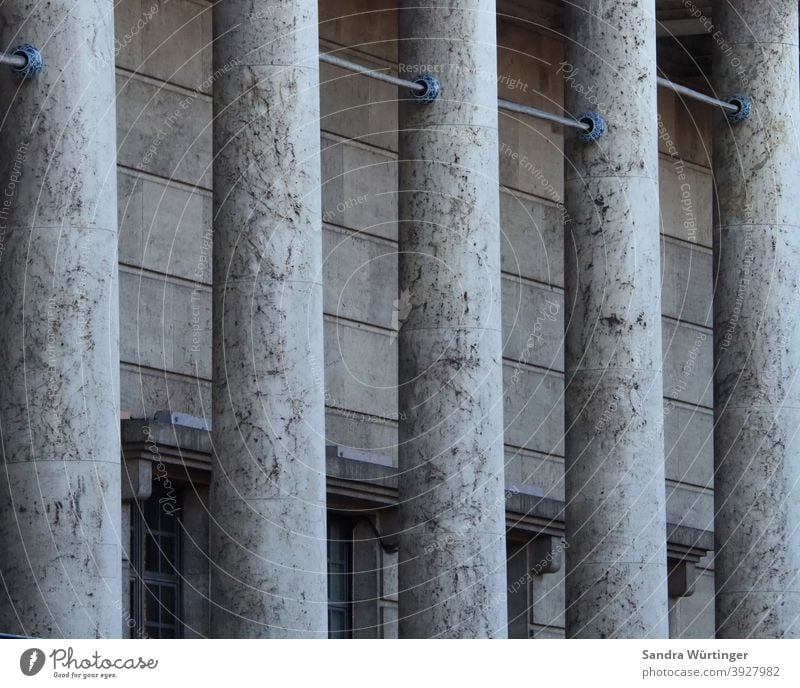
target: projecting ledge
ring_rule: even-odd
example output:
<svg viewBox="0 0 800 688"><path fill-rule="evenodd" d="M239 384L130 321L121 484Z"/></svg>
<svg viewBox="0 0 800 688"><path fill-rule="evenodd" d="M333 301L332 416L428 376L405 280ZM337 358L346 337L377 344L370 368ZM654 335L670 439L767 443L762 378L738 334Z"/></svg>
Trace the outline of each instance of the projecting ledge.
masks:
<svg viewBox="0 0 800 688"><path fill-rule="evenodd" d="M128 474L127 499L144 494L147 469L141 462L161 463L172 477L209 484L211 443L208 430L202 429L201 419L192 419L186 424L165 422L160 419L134 419L122 421L122 446ZM327 493L329 502L338 508L380 512L387 518L396 510L398 501L398 471L388 456L336 445L327 445L326 450ZM542 490L533 486L508 484L505 491L506 521L509 539L527 540L543 536L562 538L564 534L564 502L542 496ZM668 523L666 535L670 572L670 591L677 596L691 594L694 565L714 548L713 532Z"/></svg>

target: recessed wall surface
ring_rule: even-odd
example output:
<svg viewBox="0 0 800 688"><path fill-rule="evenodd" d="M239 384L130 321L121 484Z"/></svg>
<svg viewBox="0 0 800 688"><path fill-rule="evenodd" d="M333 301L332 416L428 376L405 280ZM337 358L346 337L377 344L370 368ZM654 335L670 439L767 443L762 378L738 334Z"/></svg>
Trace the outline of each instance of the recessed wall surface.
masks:
<svg viewBox="0 0 800 688"><path fill-rule="evenodd" d="M189 0L155 1L158 11L148 20L149 0L122 0L116 8L118 188L122 410L141 418L163 408L210 417L211 323L211 196L212 128L211 2ZM324 342L324 360L309 362L325 390L326 442L386 455L396 462L399 409L397 399L397 331L413 305L413 296L397 292L398 88L324 64L320 69ZM499 116L500 235L502 282L503 398L506 481L536 486L555 499L563 499L564 408L563 311L564 131L557 125L503 112ZM711 238L710 115L705 105L684 106L674 95L661 91L660 187L667 521L709 529L714 504L711 489ZM498 90L501 97L557 112L563 107L564 40L529 23L498 21ZM320 48L392 73L397 73L397 15L388 0L350 0L339 3L320 2ZM547 574L529 594L534 611L527 623L533 637L563 636L563 571ZM687 637L710 635L713 628L713 569L707 568L695 593L674 610L677 632ZM385 604L379 612L390 620L395 608ZM195 626L206 617L197 612Z"/></svg>

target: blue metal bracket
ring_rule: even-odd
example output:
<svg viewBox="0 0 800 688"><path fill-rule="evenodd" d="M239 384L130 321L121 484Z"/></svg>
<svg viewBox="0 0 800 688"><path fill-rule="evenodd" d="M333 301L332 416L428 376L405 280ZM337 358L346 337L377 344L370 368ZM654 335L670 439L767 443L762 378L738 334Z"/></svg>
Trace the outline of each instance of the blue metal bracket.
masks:
<svg viewBox="0 0 800 688"><path fill-rule="evenodd" d="M726 112L727 119L732 123L738 123L744 121L750 117L752 110L752 101L747 95L741 94L735 94L726 100L727 102L738 107L739 108L737 112Z"/></svg>
<svg viewBox="0 0 800 688"><path fill-rule="evenodd" d="M419 92L413 91L411 93L413 97L423 104L427 104L431 103L437 99L441 92L441 86L438 78L430 74L424 74L414 79L414 83L425 87L425 90Z"/></svg>
<svg viewBox="0 0 800 688"><path fill-rule="evenodd" d="M15 56L24 57L26 61L24 65L19 67L12 67L13 73L20 79L26 79L33 78L39 75L43 68L43 61L42 56L38 49L30 44L26 43L18 46L10 53Z"/></svg>
<svg viewBox="0 0 800 688"><path fill-rule="evenodd" d="M586 143L594 142L598 140L604 135L606 128L605 120L599 113L592 111L587 111L579 115L577 120L582 123L587 124L589 128L583 131L579 134L580 140Z"/></svg>

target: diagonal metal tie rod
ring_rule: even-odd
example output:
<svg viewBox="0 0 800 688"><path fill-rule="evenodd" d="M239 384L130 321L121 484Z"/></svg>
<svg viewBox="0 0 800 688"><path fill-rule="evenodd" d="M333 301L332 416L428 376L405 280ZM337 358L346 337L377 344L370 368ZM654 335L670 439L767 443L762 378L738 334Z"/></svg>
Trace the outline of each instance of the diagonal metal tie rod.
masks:
<svg viewBox="0 0 800 688"><path fill-rule="evenodd" d="M7 65L16 68L24 68L28 62L27 56L17 53L10 53L0 52L0 65Z"/></svg>
<svg viewBox="0 0 800 688"><path fill-rule="evenodd" d="M415 80L401 78L328 53L321 53L319 57L320 61L399 87L407 88L420 99L429 102L438 96L438 84L435 92L431 93L430 81L426 82L425 77ZM732 121L740 121L749 117L751 104L747 96L737 95L727 100L722 100L673 82L663 77L658 77L657 82L659 86L669 89L679 94L724 109ZM578 119L553 113L504 99L498 99L498 107L504 110L530 116L539 119L578 129L585 133L592 129L592 125L582 117ZM41 71L41 57L32 45L23 44L11 53L0 52L0 65L7 65L12 67L18 75L25 77L34 76Z"/></svg>
<svg viewBox="0 0 800 688"><path fill-rule="evenodd" d="M661 77L657 77L658 86L670 89L678 94L724 109L731 121L742 121L749 116L752 104L746 96L739 94L727 100L718 99ZM396 86L406 88L423 100L429 88L423 80L411 80L393 76L378 69L373 69L329 53L322 53L319 60ZM498 107L504 110L530 116L580 130L586 135L590 135L594 125L583 116L578 119L553 113L504 99L498 99ZM438 90L429 101L438 95Z"/></svg>
<svg viewBox="0 0 800 688"><path fill-rule="evenodd" d="M0 65L5 65L10 66L13 74L20 80L27 80L38 76L42 71L44 65L42 55L36 47L28 43L19 44L11 53L0 52Z"/></svg>
<svg viewBox="0 0 800 688"><path fill-rule="evenodd" d="M735 114L740 111L741 106L725 100L718 99L682 85L673 82L663 77L658 77L657 80L658 85L671 90L677 93L702 102L719 107L727 111Z"/></svg>
<svg viewBox="0 0 800 688"><path fill-rule="evenodd" d="M329 53L321 53L319 57L320 61L352 71L383 82L408 89L417 94L423 94L427 88L424 84L411 80L393 76L377 69L373 69ZM531 116L540 119L585 131L592 126L574 119L503 99L498 99L498 107L505 110Z"/></svg>
<svg viewBox="0 0 800 688"><path fill-rule="evenodd" d="M528 115L543 120L549 121L560 124L564 126L576 128L585 131L590 129L591 125L581 121L568 117L559 115L504 99L498 99L498 107L508 111Z"/></svg>
<svg viewBox="0 0 800 688"><path fill-rule="evenodd" d="M426 89L425 85L416 82L391 75L377 69L373 69L351 61L339 57L329 53L321 53L319 56L320 61L351 71L356 72L377 80L397 86L407 88L417 93L423 93Z"/></svg>

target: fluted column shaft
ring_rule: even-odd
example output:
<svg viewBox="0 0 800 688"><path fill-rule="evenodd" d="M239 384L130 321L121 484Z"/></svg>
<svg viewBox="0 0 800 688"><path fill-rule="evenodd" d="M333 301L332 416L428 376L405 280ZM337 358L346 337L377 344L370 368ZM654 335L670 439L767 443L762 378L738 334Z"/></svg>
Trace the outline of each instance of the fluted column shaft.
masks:
<svg viewBox="0 0 800 688"><path fill-rule="evenodd" d="M324 426L324 389L313 373L323 365L317 0L282 0L268 3L249 0L229 0L214 4L214 100L213 475L211 490L211 565L212 633L215 637L324 637L327 633Z"/></svg>
<svg viewBox="0 0 800 688"><path fill-rule="evenodd" d="M566 539L566 630L568 637L634 638L667 637L668 623L662 388L655 15L655 0L638 0L624 4L607 0L581 0L568 4L566 24L568 31L566 109L576 115L602 104L608 132L596 143L582 143L574 133L567 134L565 169L566 224L565 239L565 317Z"/></svg>
<svg viewBox="0 0 800 688"><path fill-rule="evenodd" d="M714 120L713 160L716 196L714 224L715 451L716 619L719 638L800 637L800 383L800 210L798 136L798 4L790 0L768 1L728 0L714 3L713 16L720 40L715 41L713 69L714 89L721 98L744 92L754 106L749 120L732 125L719 113Z"/></svg>

